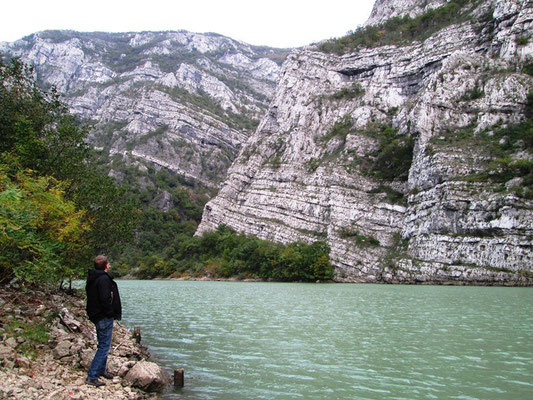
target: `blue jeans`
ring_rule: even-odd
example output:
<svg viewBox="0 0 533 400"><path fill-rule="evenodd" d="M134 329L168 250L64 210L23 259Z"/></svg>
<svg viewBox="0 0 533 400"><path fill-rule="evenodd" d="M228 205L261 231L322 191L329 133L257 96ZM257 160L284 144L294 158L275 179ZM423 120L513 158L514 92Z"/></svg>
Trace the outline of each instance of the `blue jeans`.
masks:
<svg viewBox="0 0 533 400"><path fill-rule="evenodd" d="M96 380L97 378L105 373L108 355L111 346L112 338L113 324L114 318L104 318L95 323L98 343L97 349L89 370L88 375L88 380Z"/></svg>

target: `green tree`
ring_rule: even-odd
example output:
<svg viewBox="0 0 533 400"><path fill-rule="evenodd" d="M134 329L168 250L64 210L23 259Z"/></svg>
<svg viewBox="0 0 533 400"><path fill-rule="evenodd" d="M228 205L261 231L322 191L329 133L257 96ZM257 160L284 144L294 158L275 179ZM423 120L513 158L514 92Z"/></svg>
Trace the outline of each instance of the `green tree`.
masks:
<svg viewBox="0 0 533 400"><path fill-rule="evenodd" d="M7 63L0 61L0 155L17 159L21 170L32 170L38 175L50 177L62 182L62 189L65 199L84 211L82 218L85 225L91 228L83 231L83 246L72 252L69 259L71 263L87 264L87 260L96 252L110 253L122 243L132 240L135 224L135 205L127 200L124 190L118 188L112 179L100 172L101 166L97 163L93 152L85 141L89 129L84 127L70 114L54 89L46 91L39 88L33 77L33 70L16 58Z"/></svg>
<svg viewBox="0 0 533 400"><path fill-rule="evenodd" d="M15 276L25 281L36 283L41 282L52 283L73 277L80 273L80 267L73 262L73 257L83 246L83 235L90 227L84 217L85 211L77 208L73 202L66 199L64 189L65 183L48 176L38 175L29 170L14 169L3 161L0 167L0 282Z"/></svg>

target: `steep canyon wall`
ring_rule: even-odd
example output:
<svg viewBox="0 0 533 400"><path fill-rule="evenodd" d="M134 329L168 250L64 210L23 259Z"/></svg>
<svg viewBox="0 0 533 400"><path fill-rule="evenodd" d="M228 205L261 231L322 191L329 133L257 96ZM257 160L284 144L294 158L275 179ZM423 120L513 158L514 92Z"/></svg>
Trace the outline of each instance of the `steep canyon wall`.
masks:
<svg viewBox="0 0 533 400"><path fill-rule="evenodd" d="M250 138L229 170L228 177L217 197L206 205L198 234L225 224L239 231L280 242L324 240L329 243L337 281L470 283L481 284L533 284L533 201L522 176L503 181L494 179L495 149L504 148L511 163L531 163L531 149L522 141L506 147L511 138L502 131L528 119L528 95L533 87L533 79L524 68L533 62L533 1L506 1L469 2L467 17L443 27L426 38L405 43L356 48L345 54L326 53L317 45L293 52L284 63L275 95L256 132ZM413 17L446 4L442 1L425 1L423 7L413 7L412 2L378 0L367 26L381 24L393 16L409 14ZM404 153L409 154L408 172L402 170L402 163L389 163L384 155L398 158ZM381 170L376 165L382 158L385 163Z"/></svg>

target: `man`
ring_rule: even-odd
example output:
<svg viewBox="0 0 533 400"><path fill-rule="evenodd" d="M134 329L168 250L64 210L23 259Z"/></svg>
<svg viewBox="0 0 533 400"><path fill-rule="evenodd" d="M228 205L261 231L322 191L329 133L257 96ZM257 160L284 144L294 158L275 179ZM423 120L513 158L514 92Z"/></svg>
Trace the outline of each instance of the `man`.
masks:
<svg viewBox="0 0 533 400"><path fill-rule="evenodd" d="M101 376L108 379L113 377L106 372L106 367L108 355L111 346L113 326L113 321L121 319L122 310L120 298L117 285L114 281L108 274L110 268L110 264L105 256L99 255L93 260L94 264L94 269L89 271L86 285L87 301L86 311L91 322L95 323L97 336L98 344L96 353L90 367L86 383L93 386L99 387L106 384L98 379Z"/></svg>

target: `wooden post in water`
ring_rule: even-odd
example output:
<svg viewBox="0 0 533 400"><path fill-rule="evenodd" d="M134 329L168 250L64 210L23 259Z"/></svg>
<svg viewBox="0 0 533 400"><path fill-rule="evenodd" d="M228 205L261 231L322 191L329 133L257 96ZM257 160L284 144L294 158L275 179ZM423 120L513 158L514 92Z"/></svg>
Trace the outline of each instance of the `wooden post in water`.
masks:
<svg viewBox="0 0 533 400"><path fill-rule="evenodd" d="M184 370L185 369L182 368L174 370L174 387L176 388L180 388L184 386Z"/></svg>
<svg viewBox="0 0 533 400"><path fill-rule="evenodd" d="M141 341L141 330L140 326L136 326L134 327L133 336L137 343L140 343Z"/></svg>

